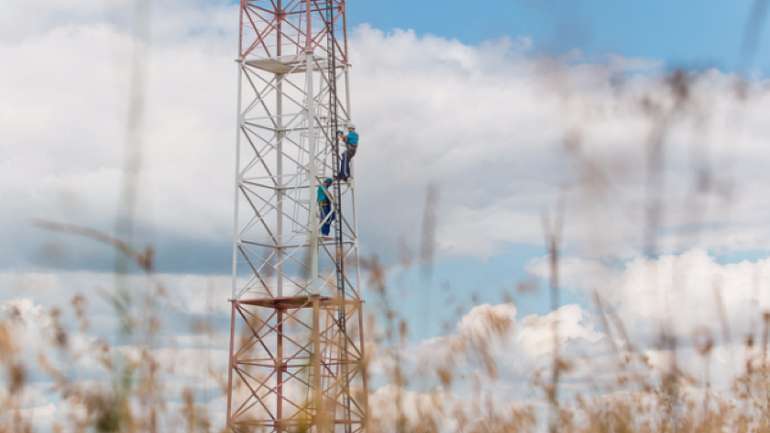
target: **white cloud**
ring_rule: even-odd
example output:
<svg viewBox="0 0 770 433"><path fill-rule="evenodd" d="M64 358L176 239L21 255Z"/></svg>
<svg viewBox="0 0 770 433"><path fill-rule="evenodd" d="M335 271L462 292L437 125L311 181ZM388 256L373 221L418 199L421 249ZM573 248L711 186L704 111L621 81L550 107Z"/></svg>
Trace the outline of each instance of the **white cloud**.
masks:
<svg viewBox="0 0 770 433"><path fill-rule="evenodd" d="M433 183L442 190L437 241L442 254L493 256L512 243L541 244L540 214L567 184L567 244L590 259L567 259L563 265L565 280L578 289L601 290L633 332L649 338L662 320L671 317L676 334L685 339L704 323L718 334L713 288L719 282L733 338L747 331L756 313L770 307L763 275L770 270L768 260L722 265L701 250L652 262L635 258L618 269L589 258L603 255L633 257L643 240L645 140L653 127L638 103L645 95L668 107L672 97L654 76L661 65L656 61L611 57L608 65L584 64L578 55L565 63L531 54L532 41L502 39L477 45L406 31L385 32L364 25L352 32L354 111L363 142L357 161L362 242L372 250L397 250L397 238L418 239L426 185ZM64 220L108 230L113 226L121 175L131 40L125 2L47 0L40 2L18 1L0 17L0 55L4 60L0 110L0 193L2 197L0 266L22 268L38 261L38 248L52 239L48 234L28 229L29 218ZM230 238L235 96L235 5L201 1L155 4L148 64L146 135L139 218L148 241L172 238L161 257L196 257L204 252L173 244L188 239L203 245L227 244ZM694 244L715 251L764 250L770 237L770 209L759 188L767 179L766 123L770 93L756 82L751 100L739 105L733 98L733 77L712 70L694 82L695 109L668 134L664 223L670 230L661 237L662 250L680 250ZM490 316L511 322L500 364L519 379L548 363L551 325L558 315L564 352L574 357L602 359L604 341L593 316L575 304L550 314L519 317L513 304L474 307L460 322L455 334L421 343L418 351L435 355L459 339L480 340L490 335ZM52 305L65 304L75 291L112 286L113 278L108 272L19 273L0 273L1 301L14 300L30 318ZM191 315L226 311L227 277L162 274L182 313ZM718 194L693 194L692 165L716 168ZM87 241L68 239L80 257L101 257L105 253ZM579 130L582 146L570 158L563 150L564 137ZM114 317L102 307L91 319L96 327L107 329ZM716 227L705 232L690 229L701 222ZM140 277L128 280L129 287L147 285ZM180 345L195 344L195 338L180 338ZM47 414L46 402L33 404ZM202 355L191 348L188 357Z"/></svg>
<svg viewBox="0 0 770 433"><path fill-rule="evenodd" d="M532 54L532 41L503 39L472 45L436 36L421 36L411 31L384 32L364 25L352 31L354 111L362 136L362 150L357 158L362 241L368 250L387 254L398 249L397 239L419 239L426 185L433 183L441 189L437 243L441 254L492 256L513 243L541 244L540 212L554 203L563 185L568 185L567 236L571 247L628 256L640 247L644 220L644 144L652 126L638 103L646 95L670 106L670 96L656 78L658 62L612 56L607 66L582 63L580 57L566 59L570 64ZM25 37L0 37L0 54L5 61L0 126L3 130L0 189L6 204L0 222L12 244L21 244L21 250L0 246L0 259L17 267L36 262L46 234L27 228L29 218L65 219L109 231L113 224L121 176L131 41L127 4L80 1L73 4L49 0L41 4L20 1L6 30L19 36L21 17L45 15L40 24L24 30ZM147 241L162 243L161 261L175 261L182 241L192 242L201 250L217 249L225 273L231 221L233 146L235 5L197 1L153 4L151 45L149 49L144 163L140 186L140 224ZM765 156L762 138L769 131L762 117L769 99L760 86L743 106L732 99L733 77L710 71L696 82L692 91L699 108L673 127L666 147L671 159L664 223L669 227L693 223L692 213L721 228L696 238L677 236L663 246L671 249L681 241L729 251L763 248L770 234L761 224L770 212L753 190L737 186L762 180ZM732 201L687 201L690 167L700 162L717 165L736 188ZM568 157L563 150L564 138L578 129L582 138L580 157ZM77 244L79 267L104 251L70 239L68 244ZM592 167L609 181L601 190L586 187ZM702 159L690 157L691 143L703 148ZM708 204L704 212L693 212L692 204ZM201 266L202 258L183 266ZM699 117L709 128L697 127Z"/></svg>
<svg viewBox="0 0 770 433"><path fill-rule="evenodd" d="M748 334L761 335L763 323L762 314L770 310L770 288L766 276L770 274L770 259L745 260L735 263L721 263L703 250L695 249L676 255L665 255L655 259L634 258L616 265L610 265L589 259L567 258L563 261L561 274L563 285L590 297L594 291L600 294L612 311L624 322L633 339L640 340L643 345L655 344L663 329L678 339L681 345L691 346L694 333L708 332L718 344L737 344ZM536 261L529 267L530 271L542 277L547 275L543 261ZM727 335L733 341L724 341Z"/></svg>
<svg viewBox="0 0 770 433"><path fill-rule="evenodd" d="M117 310L96 292L115 283L114 275L107 273L81 272L59 272L55 273L22 274L0 273L0 324L8 326L17 349L15 359L24 364L26 380L19 402L23 415L42 431L48 431L55 422L68 424L71 411L82 409L76 398L68 399L52 382L53 377L37 363L42 353L66 379L82 390L108 390L114 374L102 364L101 358L106 353L113 362L122 357L132 362L147 363L139 360L140 348L148 342L141 336L120 336ZM150 353L158 364L157 377L162 385L161 392L168 405L166 413L171 414L178 408L178 401L183 390L193 390L197 403L208 407L212 422L223 422L220 414L225 408L219 381L227 370L227 299L229 278L192 275L158 275L156 279L165 287L166 296L159 299L156 314L160 317L162 329L152 338ZM122 284L133 298L133 312L137 317L142 315L142 298L151 282L143 276L128 276ZM86 298L85 317L91 325L81 331L69 300L77 292ZM67 336L66 350L60 350L53 342L58 322ZM60 309L58 319L54 320L51 311L55 308ZM1 388L0 401L4 401L5 386ZM102 351L106 342L111 348L109 352ZM208 328L199 327L204 319Z"/></svg>
<svg viewBox="0 0 770 433"><path fill-rule="evenodd" d="M114 288L118 281L115 274L108 272L60 271L56 272L22 273L0 272L0 286L2 290L0 300L24 307L23 311L34 311L41 312L50 307L68 308L71 300L77 294L84 296L92 313L112 315L112 311L104 311L111 308L106 302L107 296L114 293ZM127 275L119 282L125 289L138 296L148 293L155 287L161 288L165 295L161 301L185 314L204 314L229 312L230 307L227 301L230 295L231 280L230 276L183 274L157 274L150 277L139 275Z"/></svg>
<svg viewBox="0 0 770 433"><path fill-rule="evenodd" d="M439 391L433 392L417 392L390 385L385 385L372 392L369 398L369 404L372 409L370 422L375 431L392 431L396 429L396 420L401 418L407 421L407 425L418 426L425 426L436 425L436 431L444 432L455 431L457 422L453 416L442 416L440 415L452 411L462 411L464 401L458 399L452 394Z"/></svg>
<svg viewBox="0 0 770 433"><path fill-rule="evenodd" d="M597 331L593 320L587 312L576 304L562 306L558 311L542 316L532 315L523 318L520 323L520 329L516 337L516 341L527 355L536 359L552 356L553 350L553 337L552 332L555 322L558 327L559 345L564 346L572 345L580 347L590 346L596 344L603 338L603 334Z"/></svg>
<svg viewBox="0 0 770 433"><path fill-rule="evenodd" d="M450 372L457 393L467 392L473 381L478 381L483 384L485 390L512 401L533 397L539 390L522 384L531 384L537 374L547 371L553 360L554 341L553 337L554 323L558 324L560 356L569 362L572 368L565 375L564 380L578 383L577 390L598 378L598 374L591 378L590 374L598 364L604 368L602 378L616 372L606 344L606 336L599 329L594 317L577 304L565 305L556 311L541 315L535 314L519 317L516 308L513 304L484 305L474 307L459 320L455 331L449 334L425 340L405 348L402 355L407 363L407 371L415 370L413 376L421 387L439 384L442 371ZM376 352L380 363L389 364L383 360L389 354Z"/></svg>

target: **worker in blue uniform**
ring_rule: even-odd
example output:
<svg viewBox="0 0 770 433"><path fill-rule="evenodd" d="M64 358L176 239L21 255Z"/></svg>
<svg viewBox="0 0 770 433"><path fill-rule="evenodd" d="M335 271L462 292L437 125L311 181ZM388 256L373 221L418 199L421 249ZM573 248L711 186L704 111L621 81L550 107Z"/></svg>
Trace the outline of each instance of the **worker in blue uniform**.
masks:
<svg viewBox="0 0 770 433"><path fill-rule="evenodd" d="M319 185L317 189L317 200L319 207L321 226L321 235L325 238L329 237L331 224L335 217L332 207L331 195L331 187L333 182L332 178L326 178L323 183L323 185Z"/></svg>
<svg viewBox="0 0 770 433"><path fill-rule="evenodd" d="M356 131L354 126L351 122L348 126L348 134L346 135L339 131L337 133L337 139L345 144L346 148L342 155L337 179L344 181L347 181L351 174L350 171L350 163L356 153L359 140L359 135Z"/></svg>

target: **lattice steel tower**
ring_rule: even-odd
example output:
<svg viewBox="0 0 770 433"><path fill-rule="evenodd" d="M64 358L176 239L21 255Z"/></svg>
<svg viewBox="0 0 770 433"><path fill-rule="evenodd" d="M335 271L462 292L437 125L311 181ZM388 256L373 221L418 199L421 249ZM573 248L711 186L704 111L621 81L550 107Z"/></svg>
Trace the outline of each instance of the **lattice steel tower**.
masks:
<svg viewBox="0 0 770 433"><path fill-rule="evenodd" d="M299 431L356 433L365 430L367 403L362 306L359 288L358 247L354 181L335 181L328 190L333 210L333 237L318 236L322 225L316 193L325 178L335 176L341 155L336 133L350 121L349 66L345 0L241 0L238 65L238 100L233 257L233 282L227 402L227 422L230 430L277 432Z"/></svg>

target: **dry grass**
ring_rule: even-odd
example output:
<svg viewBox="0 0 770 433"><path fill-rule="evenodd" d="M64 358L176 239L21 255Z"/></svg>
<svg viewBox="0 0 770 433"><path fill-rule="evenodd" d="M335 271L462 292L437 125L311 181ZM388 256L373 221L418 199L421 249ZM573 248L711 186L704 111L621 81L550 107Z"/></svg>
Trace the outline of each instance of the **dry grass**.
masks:
<svg viewBox="0 0 770 433"><path fill-rule="evenodd" d="M597 311L617 361L616 388L590 390L566 398L559 395L560 380L574 365L559 349L558 321L553 322L552 360L547 371L532 371L532 381L524 386L540 390L538 402L507 401L496 397L493 389L506 380L498 358L515 329L510 317L491 310L484 314L477 332L457 334L447 342L439 362L431 362L431 371L413 367L421 361L405 359L410 343L409 323L397 308L384 270L376 259L363 261L369 276L370 299L370 337L374 345L371 362L386 366L383 373L391 390L392 411L379 406L372 411L371 432L460 432L477 433L550 431L570 433L633 432L770 432L770 366L767 356L769 314L756 318L764 324L763 333L745 339L744 372L736 379L730 395L711 393L709 377L699 381L685 374L676 363L677 341L663 327L660 344L673 355L665 368L654 368L628 339L623 321L608 309L598 292L593 299ZM141 298L116 289L109 298L120 324L118 332L130 336L138 349L130 354L101 340L93 340L85 349L72 344L73 339L90 334L89 307L85 296L75 295L67 307L51 309L47 315L44 348L34 362L22 358L26 342L16 338L21 313L12 309L0 321L0 366L4 372L4 392L0 394L0 433L35 432L35 421L24 409L23 401L31 370L41 371L68 417L57 419L53 430L67 432L162 432L171 431L204 432L225 431L224 426L216 425L191 388L184 388L179 395L170 394L163 379L167 377L154 353L154 341L161 330L160 312L164 307L164 288L154 280L151 248L139 253L121 242L96 232L46 223L45 228L75 232L114 246L148 275L148 290ZM551 290L554 311L559 307L559 224L547 220L545 224L550 254ZM105 379L97 382L77 380L66 369L86 356L97 361ZM691 341L706 366L710 365L715 339L707 329L695 331ZM75 318L67 329L62 318L65 314ZM723 323L724 335L729 335L729 323ZM222 384L221 371L212 378ZM423 390L415 393L414 384L419 383ZM425 390L426 377L432 385Z"/></svg>
<svg viewBox="0 0 770 433"><path fill-rule="evenodd" d="M560 391L563 378L576 363L559 349L559 320L552 321L552 357L546 370L532 372L531 382L521 386L536 390L536 398L521 401L504 401L493 390L504 384L506 375L499 358L515 329L509 317L491 310L484 315L478 332L459 334L448 340L439 360L433 359L427 372L419 359L405 359L410 343L410 324L397 308L384 268L375 258L362 261L369 276L370 310L369 337L374 347L367 362L383 366L389 402L372 410L371 433L487 433L520 432L605 433L708 433L743 432L770 433L770 363L767 356L770 315L763 313L755 321L764 324L762 334L745 337L742 353L744 368L727 393L712 390L710 367L717 338L706 328L695 330L691 341L706 368L706 378L694 379L682 370L677 355L680 344L666 322L660 324L660 346L670 355L664 367L654 367L626 332L627 327L597 291L592 300L617 367L613 387L590 387L566 398ZM22 314L13 308L0 318L0 367L4 389L0 393L0 433L23 433L37 431L34 416L23 406L33 371L44 376L35 380L52 384L48 394L67 416L55 419L53 432L226 432L197 398L192 387L172 392L166 380L174 373L165 370L154 349L163 324L159 318L167 300L165 287L154 278L153 248L135 249L131 244L131 227L121 230L129 239L121 240L87 228L41 221L43 229L73 233L111 246L124 258L146 274L148 290L139 296L120 287L107 292L120 327L115 332L132 340L135 350L128 352L101 339L87 338L85 347L72 342L92 333L87 297L75 294L69 305L49 310L40 331L46 338L36 359L24 359L26 344L16 330L33 325L20 323ZM646 150L644 224L641 228L644 254L656 257L664 210L666 141L674 124L704 116L692 86L698 76L678 70L661 79L668 90L667 98L642 97L637 107L649 122L649 134L639 140ZM581 130L573 127L564 141L566 155L577 162L582 186L597 196L607 196L609 171L581 153ZM554 313L560 305L560 249L564 213L560 205L553 216L544 218L544 231L549 260L549 295ZM140 161L139 145L142 102L139 97L131 114L128 149L136 149L127 162L127 178L123 193L128 215L133 213L135 174ZM432 187L428 190L419 261L429 279L433 263L438 190ZM768 4L758 0L745 34L743 48L744 68L751 64ZM93 359L101 373L98 380L78 380L67 368L85 358ZM720 314L720 343L733 343L720 288L716 285L714 307ZM714 173L699 171L698 193L721 194L722 189ZM136 86L141 86L143 68L136 62L132 76ZM224 372L210 373L224 393ZM738 81L736 98L747 98L745 83ZM64 314L74 316L73 327L64 326ZM416 263L404 253L402 266ZM531 281L519 285L532 293Z"/></svg>
<svg viewBox="0 0 770 433"><path fill-rule="evenodd" d="M374 347L367 362L383 366L389 403L372 409L370 432L451 432L478 433L551 431L567 433L640 432L770 432L770 366L767 355L770 314L764 313L755 321L764 324L762 333L746 337L744 347L744 371L735 380L730 393L715 393L712 389L709 368L716 338L707 327L694 331L691 341L708 372L703 380L691 377L678 365L678 341L665 323L660 323L660 347L670 355L664 366L654 367L628 335L624 321L612 311L597 290L592 299L617 367L614 387L589 387L565 397L560 391L562 379L571 372L576 361L560 351L558 318L551 322L551 360L547 369L532 372L531 382L522 386L536 391L537 398L524 401L505 401L493 389L505 383L506 372L499 359L515 329L510 317L492 310L485 312L477 330L448 338L441 354L429 354L432 362L407 358L410 344L410 324L398 309L384 269L375 258L361 262L369 275L370 311L369 337ZM21 313L12 309L0 320L0 367L4 372L4 392L0 393L0 433L35 432L35 418L23 407L30 371L41 372L62 412L69 415L54 422L53 431L72 432L211 432L227 430L216 422L191 387L173 394L166 382L170 373L164 369L153 348L161 327L160 313L167 303L165 287L155 278L153 248L134 248L130 243L87 228L48 222L37 222L43 229L70 233L109 245L146 275L148 290L139 296L120 287L109 292L109 301L120 324L117 333L130 338L136 349L129 353L102 340L92 338L85 348L72 342L90 334L88 298L76 294L68 306L49 310L44 327L46 339L36 360L22 359L26 342L16 338ZM648 141L646 222L643 232L645 253L655 257L661 223L666 134L671 125L697 111L690 83L697 77L678 71L664 78L672 96L667 106L646 97L639 101L651 124ZM543 225L548 255L550 305L555 313L560 306L560 271L562 227L566 216L560 203L554 213L544 215ZM423 227L425 234L419 260L412 260L407 251L401 257L402 266L422 266L425 278L430 279L438 192L433 188L428 192ZM66 368L85 358L94 359L101 371L101 380L77 380ZM714 287L714 311L720 312L721 343L731 343L731 331L718 285ZM594 181L604 168L584 163L586 188L605 188L606 182ZM580 158L575 135L568 138L568 156ZM224 390L223 372L212 372L212 379ZM66 314L74 318L69 329L62 318ZM532 293L531 281L520 284Z"/></svg>

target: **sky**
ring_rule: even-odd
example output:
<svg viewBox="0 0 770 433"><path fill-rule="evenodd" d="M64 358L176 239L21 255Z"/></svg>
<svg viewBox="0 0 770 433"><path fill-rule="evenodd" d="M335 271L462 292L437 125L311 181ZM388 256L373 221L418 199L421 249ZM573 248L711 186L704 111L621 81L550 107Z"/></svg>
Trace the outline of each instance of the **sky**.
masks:
<svg viewBox="0 0 770 433"><path fill-rule="evenodd" d="M398 0L389 2L366 2L349 5L352 25L365 24L381 29L409 29L421 34L434 35L468 44L477 44L505 38L527 40L529 54L567 56L578 52L580 61L605 62L613 56L657 62L661 68L716 69L728 74L748 71L763 75L770 65L770 56L761 48L770 42L770 35L760 29L755 57L748 61L743 53L747 27L755 11L754 1L721 2L671 1L659 0L640 2L589 1L580 0L572 1L495 0L477 6L459 2L416 2ZM438 263L437 278L461 283L467 287L505 287L524 277L520 271L528 260L543 253L541 249L517 245L492 260L479 262L466 258ZM547 308L547 302L526 297L518 302L526 304L525 311L540 312ZM751 250L724 254L727 260L761 256L764 252ZM491 290L481 290L483 299ZM428 303L431 296L427 296L420 303ZM469 268L477 271L466 272Z"/></svg>
<svg viewBox="0 0 770 433"><path fill-rule="evenodd" d="M752 15L754 1L740 0L734 2L685 0L674 2L663 0L631 2L576 0L567 2L550 0L495 0L476 5L460 2L413 2L406 0L397 0L386 2L371 2L351 3L352 24L369 23L376 27L384 29L400 28L452 38L469 43L477 43L502 37L524 37L533 39L536 50L551 53L561 53L578 50L593 58L601 58L611 54L662 60L672 67L718 68L733 71L742 67L740 54L746 25ZM764 70L770 67L770 56L761 52L757 57L755 66ZM760 40L768 41L768 34L763 31Z"/></svg>
<svg viewBox="0 0 770 433"><path fill-rule="evenodd" d="M579 346L599 347L613 337L605 334L591 301L597 292L631 325L631 334L655 355L656 325L668 319L683 341L699 326L716 321L712 287L720 287L736 334L750 331L752 317L770 305L767 283L770 206L766 204L770 94L764 76L770 65L767 30L759 33L755 61L747 65L740 47L753 2L681 1L489 1L481 8L468 2L350 1L354 105L363 146L356 157L363 254L378 256L388 271L388 283L413 331L410 342L420 354L474 331L488 310L511 318L517 326L506 361L512 380L521 380L549 358L544 342L556 313L550 311L542 218L564 209L562 297L565 344L581 356L607 359L605 351L583 353ZM96 294L113 283L114 251L90 240L45 232L31 223L37 219L74 223L109 232L114 229L123 161L128 96L126 88L132 44L129 1L15 1L0 18L0 56L6 60L0 83L0 193L3 198L0 227L0 307L22 309L32 324L48 309L84 291L93 302L93 321L110 338L111 307ZM140 174L137 240L155 246L160 280L181 300L174 306L168 340L191 351L202 348L187 343L199 337L178 323L206 315L221 331L226 326L232 199L235 9L231 1L171 0L153 5L147 67L143 162ZM440 190L435 257L429 279L420 268L403 269L399 260L403 250L418 252L423 206L429 184ZM651 137L661 135L665 156L655 254L644 254L650 211L648 157ZM663 77L678 66L696 72L682 106ZM216 366L224 362L223 340L207 339L204 353ZM737 97L735 73L748 70L750 98ZM54 416L42 384L30 405ZM657 120L674 107L681 111L664 131ZM671 316L671 307L689 304L693 314ZM141 287L141 277L134 275L130 287ZM722 351L735 342L721 340ZM212 396L212 409L223 402Z"/></svg>

